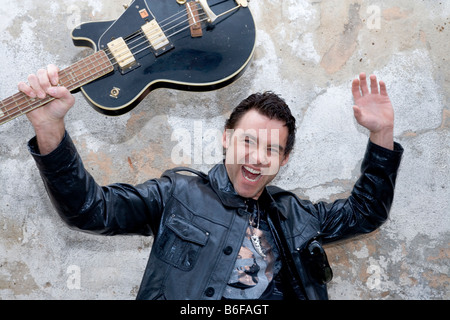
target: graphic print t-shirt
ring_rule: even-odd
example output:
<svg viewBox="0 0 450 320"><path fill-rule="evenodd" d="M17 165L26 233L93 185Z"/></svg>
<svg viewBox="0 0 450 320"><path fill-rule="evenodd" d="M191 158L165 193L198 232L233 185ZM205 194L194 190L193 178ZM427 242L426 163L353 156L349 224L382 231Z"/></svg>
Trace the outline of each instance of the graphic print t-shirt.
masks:
<svg viewBox="0 0 450 320"><path fill-rule="evenodd" d="M277 249L264 216L264 212L260 211L259 228L250 226L250 222L248 227L231 276L223 296L227 299L259 299L263 294L267 295L266 291L274 278L281 268L281 263ZM259 237L262 250L265 256L260 255L255 248L251 240L253 233ZM257 220L257 206L254 206L255 210L249 205L249 212L254 212L253 215Z"/></svg>

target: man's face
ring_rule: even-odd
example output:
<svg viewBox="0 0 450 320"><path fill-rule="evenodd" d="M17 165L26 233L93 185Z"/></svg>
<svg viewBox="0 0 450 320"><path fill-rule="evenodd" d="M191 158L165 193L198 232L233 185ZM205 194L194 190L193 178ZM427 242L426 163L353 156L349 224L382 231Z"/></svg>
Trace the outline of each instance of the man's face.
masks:
<svg viewBox="0 0 450 320"><path fill-rule="evenodd" d="M277 174L281 166L284 166L288 161L289 156L284 154L288 136L288 130L285 126L284 122L266 117L255 110L248 110L238 122L235 128L230 130L226 130L223 135L223 145L226 150L226 155L225 164L229 178L238 194L243 197L248 198L258 199L263 191L265 186L271 182Z"/></svg>

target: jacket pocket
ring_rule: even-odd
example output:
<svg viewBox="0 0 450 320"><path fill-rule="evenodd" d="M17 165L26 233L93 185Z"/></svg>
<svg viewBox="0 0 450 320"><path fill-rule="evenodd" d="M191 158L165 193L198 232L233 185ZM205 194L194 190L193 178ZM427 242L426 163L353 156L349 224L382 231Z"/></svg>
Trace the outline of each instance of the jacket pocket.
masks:
<svg viewBox="0 0 450 320"><path fill-rule="evenodd" d="M164 226L164 229L160 236L156 242L154 248L156 256L161 260L175 267L185 271L191 270L194 266L197 260L201 248L206 245L209 238L209 233L194 225L189 221L173 214L167 220Z"/></svg>

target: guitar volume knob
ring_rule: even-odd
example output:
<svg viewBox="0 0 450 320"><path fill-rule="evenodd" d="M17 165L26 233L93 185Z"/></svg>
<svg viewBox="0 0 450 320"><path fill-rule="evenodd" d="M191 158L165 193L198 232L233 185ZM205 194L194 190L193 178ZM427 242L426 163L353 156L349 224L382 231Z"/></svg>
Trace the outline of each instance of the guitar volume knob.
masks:
<svg viewBox="0 0 450 320"><path fill-rule="evenodd" d="M117 99L120 93L120 88L115 87L111 90L110 95L110 97Z"/></svg>

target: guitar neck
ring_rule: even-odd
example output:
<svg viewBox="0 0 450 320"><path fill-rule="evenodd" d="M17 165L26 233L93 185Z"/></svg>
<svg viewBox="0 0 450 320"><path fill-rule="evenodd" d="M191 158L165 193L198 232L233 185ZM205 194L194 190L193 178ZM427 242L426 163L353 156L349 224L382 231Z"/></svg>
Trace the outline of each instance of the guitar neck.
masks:
<svg viewBox="0 0 450 320"><path fill-rule="evenodd" d="M68 88L69 91L73 91L113 71L114 70L114 66L104 51L100 51L91 55L64 69L59 72L59 85ZM43 99L31 98L21 92L19 92L1 101L0 102L0 125L40 107L41 107L55 99L49 96Z"/></svg>

